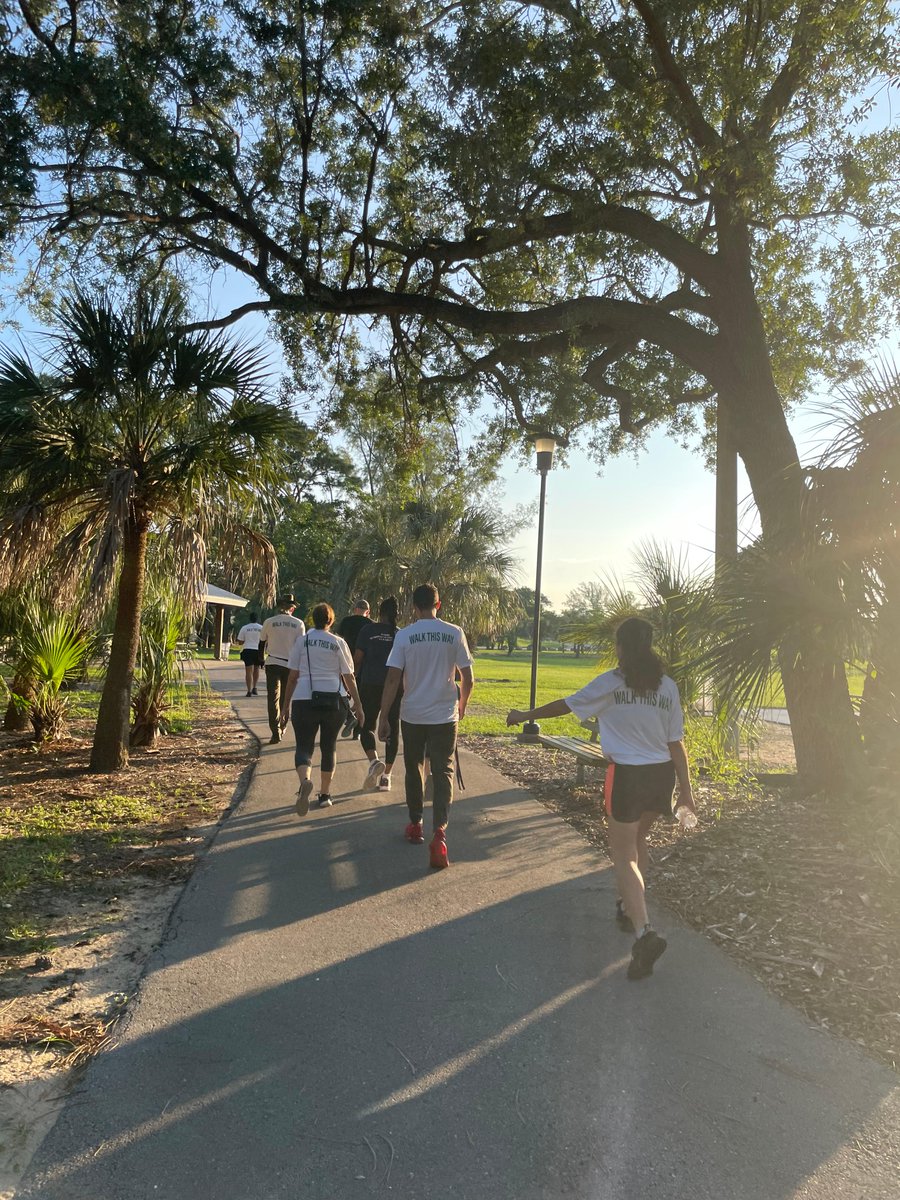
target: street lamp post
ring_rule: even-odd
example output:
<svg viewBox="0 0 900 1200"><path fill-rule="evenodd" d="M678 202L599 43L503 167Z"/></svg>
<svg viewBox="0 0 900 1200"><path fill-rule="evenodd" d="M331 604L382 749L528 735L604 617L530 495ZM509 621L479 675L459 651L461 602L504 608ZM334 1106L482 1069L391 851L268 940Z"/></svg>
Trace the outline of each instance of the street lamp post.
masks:
<svg viewBox="0 0 900 1200"><path fill-rule="evenodd" d="M540 491L535 592L530 698L529 709L536 707L536 695L538 660L540 641L542 560L547 475L552 466L556 442L552 436L542 436L535 439L537 466L541 478ZM535 742L540 732L540 727L537 722L531 721L524 724L518 740L525 742Z"/></svg>

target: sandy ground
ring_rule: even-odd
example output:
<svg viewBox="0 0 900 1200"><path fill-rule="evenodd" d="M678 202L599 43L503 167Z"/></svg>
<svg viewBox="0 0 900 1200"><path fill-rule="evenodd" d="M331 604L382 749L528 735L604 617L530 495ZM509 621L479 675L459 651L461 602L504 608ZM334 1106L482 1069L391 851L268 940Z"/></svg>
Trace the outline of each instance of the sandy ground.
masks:
<svg viewBox="0 0 900 1200"><path fill-rule="evenodd" d="M259 746L229 708L220 707L201 713L190 736L165 738L156 753L134 756L128 770L113 777L94 777L84 770L89 744L75 728L73 737L51 754L35 755L21 738L0 737L0 804L46 803L58 795L102 795L104 789L140 794L150 789L171 800L171 816L146 829L146 836L89 856L73 866L65 886L27 895L26 902L33 921L44 931L45 949L0 958L0 1200L8 1200L87 1059L114 1036L116 1022L134 996L147 960L162 939L169 917L196 863L213 836L220 820L240 796Z"/></svg>

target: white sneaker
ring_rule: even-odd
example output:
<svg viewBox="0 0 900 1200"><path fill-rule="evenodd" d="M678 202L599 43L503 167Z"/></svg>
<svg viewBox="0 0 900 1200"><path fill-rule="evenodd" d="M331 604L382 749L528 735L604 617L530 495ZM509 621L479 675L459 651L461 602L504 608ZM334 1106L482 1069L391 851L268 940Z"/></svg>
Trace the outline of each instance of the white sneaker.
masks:
<svg viewBox="0 0 900 1200"><path fill-rule="evenodd" d="M385 766L384 762L376 758L370 765L363 785L365 790L370 791L375 790L379 785L379 780L384 770Z"/></svg>
<svg viewBox="0 0 900 1200"><path fill-rule="evenodd" d="M385 774L381 776L378 785L378 790L384 792L389 792L391 789L391 776Z"/></svg>

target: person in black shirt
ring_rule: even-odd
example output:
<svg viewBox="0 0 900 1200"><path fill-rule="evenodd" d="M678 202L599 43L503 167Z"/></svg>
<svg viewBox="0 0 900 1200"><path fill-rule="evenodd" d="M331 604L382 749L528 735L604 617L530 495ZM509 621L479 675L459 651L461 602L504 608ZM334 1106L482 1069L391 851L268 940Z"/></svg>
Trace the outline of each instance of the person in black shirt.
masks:
<svg viewBox="0 0 900 1200"><path fill-rule="evenodd" d="M366 626L373 623L369 616L370 607L368 601L364 599L357 599L354 603L352 613L343 618L338 629L338 635L346 641L353 655L359 634ZM341 737L346 738L352 735L354 740L358 740L360 733L360 728L349 710L342 732Z"/></svg>
<svg viewBox="0 0 900 1200"><path fill-rule="evenodd" d="M354 660L357 683L365 715L365 722L360 734L360 740L370 764L364 785L367 790L391 791L391 772L397 755L399 743L399 715L402 691L398 693L388 713L389 732L385 744L384 761L377 755L375 732L384 684L387 674L387 659L391 651L397 629L398 601L393 595L380 602L378 623L370 621L359 633L354 653Z"/></svg>

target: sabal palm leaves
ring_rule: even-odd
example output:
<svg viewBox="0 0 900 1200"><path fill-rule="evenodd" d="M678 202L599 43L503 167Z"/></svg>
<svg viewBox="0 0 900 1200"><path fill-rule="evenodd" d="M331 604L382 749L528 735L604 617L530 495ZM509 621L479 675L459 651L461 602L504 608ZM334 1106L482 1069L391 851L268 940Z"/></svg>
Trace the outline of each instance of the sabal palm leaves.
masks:
<svg viewBox="0 0 900 1200"><path fill-rule="evenodd" d="M371 596L374 602L387 594L396 594L407 608L415 585L432 579L439 587L445 618L463 626L473 642L482 634L502 629L521 613L515 590L515 561L505 548L509 535L509 525L491 511L447 493L432 500L423 498L402 504L382 495L364 504L359 519L339 547L333 579L334 593L339 602L354 592Z"/></svg>
<svg viewBox="0 0 900 1200"><path fill-rule="evenodd" d="M125 763L130 681L136 652L148 535L183 537L186 523L203 545L213 529L253 518L284 481L287 447L298 427L285 409L266 400L262 392L265 370L259 353L219 335L185 331L186 310L174 290L162 287L140 291L128 311L119 311L110 299L77 293L57 311L60 329L40 370L24 356L7 353L0 363L0 475L6 494L0 536L0 585L40 568L55 570L62 586L78 574L76 564L85 565L93 598L101 598L119 574L116 624L92 758L93 768L112 771ZM201 547L194 557L194 583L204 555Z"/></svg>

